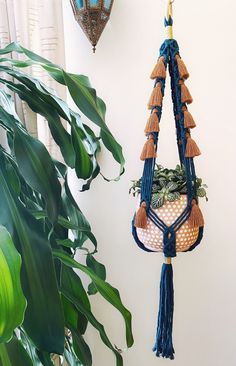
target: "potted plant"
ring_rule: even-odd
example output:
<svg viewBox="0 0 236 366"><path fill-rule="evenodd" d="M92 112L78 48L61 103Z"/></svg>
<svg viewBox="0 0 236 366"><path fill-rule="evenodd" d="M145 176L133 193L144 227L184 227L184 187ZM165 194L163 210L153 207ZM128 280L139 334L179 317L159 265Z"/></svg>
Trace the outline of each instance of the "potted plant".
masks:
<svg viewBox="0 0 236 366"><path fill-rule="evenodd" d="M175 169L171 169L165 168L160 165L156 164L154 174L152 187L151 208L164 222L166 225L170 226L183 211L187 204L187 183L186 174L184 166L177 165ZM163 251L163 234L149 219L146 228L137 228L139 238L150 250L159 251ZM181 251L184 251L188 249L190 245L196 241L198 234L198 228L192 228L190 222L186 220L186 223L178 230L176 239ZM208 200L206 191L207 185L203 183L202 178L196 178L196 196ZM133 184L129 191L135 197L140 195L142 182L140 178L139 180L133 181Z"/></svg>
<svg viewBox="0 0 236 366"><path fill-rule="evenodd" d="M117 366L123 366L122 356L107 335L103 325L98 321L91 308L89 296L98 293L121 313L125 321L127 346L132 347L131 314L123 305L118 291L106 282L106 267L96 260L97 242L89 224L72 195L68 182L68 168L75 170L78 179L84 180L83 190L89 189L91 183L100 172L97 156L103 144L109 150L120 166L119 177L124 171L124 160L121 147L116 141L105 122L106 107L104 102L98 98L87 77L69 73L19 45L13 43L1 50L0 67L0 125L7 135L7 146L0 146L0 282L0 364L6 366L30 366L66 364L70 366L78 365L91 366L93 362L91 351L84 337L89 322L97 330L103 342L114 353ZM14 105L15 94L35 112L43 116L47 121L54 141L60 148L64 161L60 162L52 158L43 144L38 140L30 135L17 114ZM73 110L48 87L21 69L35 64L46 70L51 77L66 87L80 111L101 129L99 136L85 123L78 112ZM76 270L77 268L90 278L91 282L87 289ZM25 54L25 60L7 58L7 54L13 52ZM86 264L82 264L75 258L77 251L86 255ZM70 127L69 133L61 121L66 121Z"/></svg>

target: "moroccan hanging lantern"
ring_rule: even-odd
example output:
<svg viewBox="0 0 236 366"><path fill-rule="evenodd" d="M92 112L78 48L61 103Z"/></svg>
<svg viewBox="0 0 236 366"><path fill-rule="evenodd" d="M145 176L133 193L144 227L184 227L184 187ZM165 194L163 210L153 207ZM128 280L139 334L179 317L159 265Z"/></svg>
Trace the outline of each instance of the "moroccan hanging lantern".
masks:
<svg viewBox="0 0 236 366"><path fill-rule="evenodd" d="M75 17L78 22L89 40L93 47L93 51L95 52L97 43L109 19L113 3L114 0L70 0Z"/></svg>

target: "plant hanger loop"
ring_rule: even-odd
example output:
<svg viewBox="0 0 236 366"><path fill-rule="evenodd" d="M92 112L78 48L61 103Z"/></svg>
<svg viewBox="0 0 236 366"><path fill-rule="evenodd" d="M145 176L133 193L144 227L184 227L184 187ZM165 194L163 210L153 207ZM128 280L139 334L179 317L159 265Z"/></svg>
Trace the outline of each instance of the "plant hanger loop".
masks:
<svg viewBox="0 0 236 366"><path fill-rule="evenodd" d="M166 18L168 21L169 17L172 17L173 13L173 4L175 0L166 0L167 4Z"/></svg>
<svg viewBox="0 0 236 366"><path fill-rule="evenodd" d="M167 33L167 39L173 39L173 4L175 0L167 0L167 8L165 18L165 25Z"/></svg>

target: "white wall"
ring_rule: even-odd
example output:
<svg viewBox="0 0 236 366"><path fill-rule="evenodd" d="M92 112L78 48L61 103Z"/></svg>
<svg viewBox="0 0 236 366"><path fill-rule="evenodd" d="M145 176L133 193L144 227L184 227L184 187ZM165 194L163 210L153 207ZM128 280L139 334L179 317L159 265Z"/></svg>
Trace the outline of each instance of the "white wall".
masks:
<svg viewBox="0 0 236 366"><path fill-rule="evenodd" d="M174 262L175 301L174 338L176 357L172 364L178 366L223 366L236 366L235 344L236 340L236 243L235 239L236 175L236 123L235 119L236 95L236 56L235 25L236 3L232 0L218 1L214 0L202 1L175 0L174 13L175 36L179 43L182 55L191 73L188 85L194 97L194 104L190 107L198 125L193 134L203 153L196 161L197 172L208 185L209 204L202 203L206 221L205 236L201 246L193 253L179 255ZM159 46L164 37L163 14L164 1L115 0L112 17L99 43L96 54L92 54L91 47L73 17L69 2L64 0L67 70L88 75L99 94L107 103L107 122L117 138L123 146L126 159L126 173L118 183L107 183L99 178L93 185L91 191L82 195L78 191L78 186L74 182L74 191L81 207L87 214L99 243L99 258L108 268L108 280L120 289L123 301L132 312L135 343L134 347L124 354L125 366L164 365L168 361L156 359L151 351L155 333L160 271L163 256L143 252L136 246L130 232L130 224L136 203L128 194L131 180L141 176L142 164L138 158L144 141L143 130L148 114L146 106L152 87L149 75L157 57ZM173 167L177 161L170 97L166 97L163 117L159 161ZM119 314L98 297L93 303L93 308L104 323L114 343L124 349L124 328ZM88 337L93 346L94 366L115 366L113 355L104 347L95 331L90 330ZM104 155L102 159L105 174L115 177L117 170L110 157Z"/></svg>

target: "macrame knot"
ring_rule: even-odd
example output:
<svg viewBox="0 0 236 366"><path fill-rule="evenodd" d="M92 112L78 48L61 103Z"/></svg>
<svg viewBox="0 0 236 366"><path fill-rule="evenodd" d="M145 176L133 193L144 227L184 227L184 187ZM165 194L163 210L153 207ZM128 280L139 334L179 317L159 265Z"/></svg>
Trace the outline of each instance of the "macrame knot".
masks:
<svg viewBox="0 0 236 366"><path fill-rule="evenodd" d="M194 120L191 114L188 110L186 106L184 106L183 105L182 110L184 114L184 127L188 129L189 128L191 129L196 127L195 121Z"/></svg>
<svg viewBox="0 0 236 366"><path fill-rule="evenodd" d="M136 214L135 221L135 227L137 228L146 229L147 227L147 205L145 201L143 201L140 206Z"/></svg>
<svg viewBox="0 0 236 366"><path fill-rule="evenodd" d="M201 155L201 152L195 141L192 139L190 133L186 133L187 142L186 146L185 157L190 158L192 158Z"/></svg>
<svg viewBox="0 0 236 366"><path fill-rule="evenodd" d="M183 79L187 79L189 76L189 74L186 66L184 62L180 56L179 54L174 58L176 58L179 74L180 78Z"/></svg>
<svg viewBox="0 0 236 366"><path fill-rule="evenodd" d="M151 109L158 106L159 107L163 106L162 105L163 96L162 91L162 86L161 82L158 82L154 88L150 97L148 105L148 108Z"/></svg>
<svg viewBox="0 0 236 366"><path fill-rule="evenodd" d="M188 88L187 87L184 82L184 80L180 79L179 82L179 84L181 88L181 99L182 103L184 103L191 104L193 101L193 99L190 93Z"/></svg>
<svg viewBox="0 0 236 366"><path fill-rule="evenodd" d="M157 115L158 111L157 109L153 109L153 110L147 122L144 133L147 134L155 132L159 132L160 130L158 114Z"/></svg>
<svg viewBox="0 0 236 366"><path fill-rule="evenodd" d="M176 234L173 228L167 227L164 232L163 251L165 256L168 257L175 257L176 255Z"/></svg>
<svg viewBox="0 0 236 366"><path fill-rule="evenodd" d="M204 218L199 206L195 198L194 200L193 198L192 203L192 207L190 216L188 220L189 225L193 228L197 228L205 226L204 225Z"/></svg>
<svg viewBox="0 0 236 366"><path fill-rule="evenodd" d="M163 56L161 56L158 60L151 74L150 78L153 79L160 78L165 79L166 77L166 67L164 61L165 61L165 57Z"/></svg>
<svg viewBox="0 0 236 366"><path fill-rule="evenodd" d="M147 159L156 158L156 152L155 139L152 133L151 135L150 133L149 137L144 146L141 154L140 159L143 161Z"/></svg>

